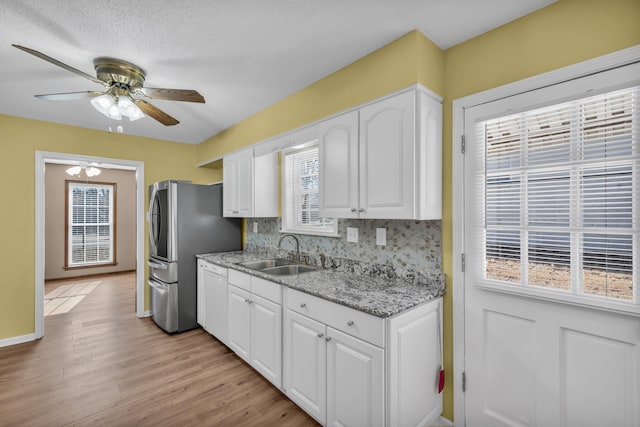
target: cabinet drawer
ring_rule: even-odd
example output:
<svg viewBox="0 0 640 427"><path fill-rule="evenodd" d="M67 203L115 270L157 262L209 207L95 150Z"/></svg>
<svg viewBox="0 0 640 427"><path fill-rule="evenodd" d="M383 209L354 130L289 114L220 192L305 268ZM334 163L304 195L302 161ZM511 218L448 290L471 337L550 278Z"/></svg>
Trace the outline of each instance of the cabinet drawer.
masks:
<svg viewBox="0 0 640 427"><path fill-rule="evenodd" d="M317 297L291 289L287 289L287 307L296 312L312 318L341 331L364 340L379 347L384 347L385 343L385 324L384 319Z"/></svg>
<svg viewBox="0 0 640 427"><path fill-rule="evenodd" d="M228 278L228 282L238 287L247 291L251 291L251 276L247 274L233 269L229 269Z"/></svg>
<svg viewBox="0 0 640 427"><path fill-rule="evenodd" d="M282 302L282 285L257 277L251 277L251 292L262 297L279 304L283 303Z"/></svg>

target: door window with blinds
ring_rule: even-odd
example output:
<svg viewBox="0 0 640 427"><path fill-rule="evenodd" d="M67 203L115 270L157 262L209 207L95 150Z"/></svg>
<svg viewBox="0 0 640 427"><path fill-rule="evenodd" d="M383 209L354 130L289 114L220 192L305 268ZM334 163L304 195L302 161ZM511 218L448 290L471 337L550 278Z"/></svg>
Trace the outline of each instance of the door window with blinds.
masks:
<svg viewBox="0 0 640 427"><path fill-rule="evenodd" d="M66 246L66 263L65 268L74 268L110 265L115 264L115 202L116 184L113 184L67 181Z"/></svg>
<svg viewBox="0 0 640 427"><path fill-rule="evenodd" d="M639 102L640 88L634 87L484 121L476 124L477 141L484 141L484 150L478 150L484 165L483 201L484 205L484 279L495 284L551 289L568 294L609 298L624 302L640 304L639 281L640 226L638 216L640 192Z"/></svg>
<svg viewBox="0 0 640 427"><path fill-rule="evenodd" d="M320 217L319 210L319 154L317 145L284 152L283 169L283 200L284 208L282 222L282 231L301 234L309 234L337 236L337 219Z"/></svg>

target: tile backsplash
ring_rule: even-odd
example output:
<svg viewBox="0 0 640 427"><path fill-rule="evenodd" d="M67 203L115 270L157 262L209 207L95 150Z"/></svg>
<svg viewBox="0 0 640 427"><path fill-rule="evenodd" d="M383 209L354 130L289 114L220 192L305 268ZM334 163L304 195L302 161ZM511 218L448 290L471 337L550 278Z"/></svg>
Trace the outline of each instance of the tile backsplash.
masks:
<svg viewBox="0 0 640 427"><path fill-rule="evenodd" d="M327 256L384 265L393 266L399 270L414 270L437 273L442 273L441 225L441 221L389 220L370 220L340 219L338 227L340 237L329 237L306 235L296 235L300 242L300 253L315 255L322 252ZM275 248L283 234L280 232L281 218L248 218L246 245L250 247L258 247ZM386 246L376 246L376 228L386 228ZM347 242L347 227L358 227L358 243ZM295 243L292 238L282 241L282 249L295 250ZM258 233L253 232L253 222L257 223Z"/></svg>

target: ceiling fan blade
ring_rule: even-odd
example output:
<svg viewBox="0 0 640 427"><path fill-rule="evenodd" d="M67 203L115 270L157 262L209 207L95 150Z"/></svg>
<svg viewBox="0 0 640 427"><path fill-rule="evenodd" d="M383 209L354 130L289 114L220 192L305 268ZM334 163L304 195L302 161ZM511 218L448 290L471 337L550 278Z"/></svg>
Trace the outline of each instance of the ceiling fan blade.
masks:
<svg viewBox="0 0 640 427"><path fill-rule="evenodd" d="M11 45L15 47L28 53L51 63L85 78L89 80L102 85L108 88L108 84L100 80L95 77L61 62L40 52L20 45L13 44Z"/></svg>
<svg viewBox="0 0 640 427"><path fill-rule="evenodd" d="M104 92L94 91L85 91L83 92L59 93L53 94L49 94L33 95L37 98L48 101L67 101L81 99L92 98L104 94Z"/></svg>
<svg viewBox="0 0 640 427"><path fill-rule="evenodd" d="M190 102L205 103L204 97L195 90L169 89L163 88L150 88L144 87L136 90L136 94L153 99L158 99Z"/></svg>
<svg viewBox="0 0 640 427"><path fill-rule="evenodd" d="M151 104L143 100L138 99L134 99L134 103L147 115L161 123L166 126L171 126L175 125L180 122L163 111Z"/></svg>

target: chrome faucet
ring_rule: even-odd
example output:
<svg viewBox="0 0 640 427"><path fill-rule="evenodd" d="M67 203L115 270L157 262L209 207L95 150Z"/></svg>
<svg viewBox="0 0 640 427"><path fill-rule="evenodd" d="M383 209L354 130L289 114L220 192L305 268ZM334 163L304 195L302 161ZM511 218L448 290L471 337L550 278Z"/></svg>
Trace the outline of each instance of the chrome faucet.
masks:
<svg viewBox="0 0 640 427"><path fill-rule="evenodd" d="M289 234L284 234L279 240L278 244L278 248L281 248L281 244L283 240L287 237L291 237L295 240L296 244L296 260L300 262L300 244L298 239L295 235Z"/></svg>

